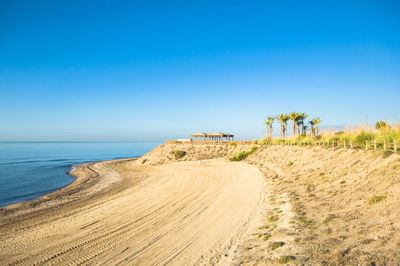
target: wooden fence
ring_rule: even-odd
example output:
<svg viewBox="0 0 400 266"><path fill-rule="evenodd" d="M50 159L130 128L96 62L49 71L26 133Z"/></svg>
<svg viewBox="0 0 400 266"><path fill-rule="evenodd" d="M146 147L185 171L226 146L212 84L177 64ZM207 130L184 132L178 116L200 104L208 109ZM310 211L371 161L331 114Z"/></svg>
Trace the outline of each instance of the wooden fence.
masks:
<svg viewBox="0 0 400 266"><path fill-rule="evenodd" d="M384 141L385 142L380 142L369 140L362 144L362 145L354 143L351 141L337 141L333 140L327 141L293 141L277 139L274 139L264 144L267 145L278 145L301 146L322 146L328 148L335 148L354 149L377 150L391 151L398 152L399 150L399 142L395 141L391 143ZM225 141L173 141L167 140L165 144L185 144L208 145L228 145L232 143L236 143L238 145L242 145L257 144L260 142L256 140Z"/></svg>
<svg viewBox="0 0 400 266"><path fill-rule="evenodd" d="M379 142L370 140L366 140L365 144L363 143L362 145L353 143L352 141L338 141L333 140L327 141L297 141L297 142L282 140L273 140L265 144L269 145L284 145L307 146L321 146L329 148L335 148L354 149L377 150L391 151L398 152L399 150L399 142L395 141L391 143L385 141L383 142Z"/></svg>
<svg viewBox="0 0 400 266"><path fill-rule="evenodd" d="M167 139L166 144L191 144L206 145L221 144L225 145L233 143L236 143L237 145L248 144L257 144L257 141L255 140L248 140L230 141L205 141L201 140L197 141L198 140L186 141L176 141L168 140Z"/></svg>

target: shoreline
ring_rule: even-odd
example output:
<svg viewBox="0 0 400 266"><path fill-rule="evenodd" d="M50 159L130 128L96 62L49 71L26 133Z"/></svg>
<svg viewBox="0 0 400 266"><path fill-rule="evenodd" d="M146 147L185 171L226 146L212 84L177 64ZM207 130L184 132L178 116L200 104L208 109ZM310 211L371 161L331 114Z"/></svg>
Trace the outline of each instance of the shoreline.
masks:
<svg viewBox="0 0 400 266"><path fill-rule="evenodd" d="M69 172L69 175L75 178L74 181L60 189L44 195L35 200L13 204L0 209L0 229L9 228L13 228L13 224L24 224L26 221L35 223L44 219L53 219L65 215L64 213L72 212L73 213L75 209L92 206L93 202L110 193L116 193L130 185L124 180L113 180L104 176L100 176L94 165L110 165L117 164L121 161L136 161L137 157L133 158L129 158L100 161L80 164L74 169Z"/></svg>
<svg viewBox="0 0 400 266"><path fill-rule="evenodd" d="M110 262L125 261L123 254L136 254L136 249L140 250L146 247L146 257L134 256L128 261L139 263L165 262L172 260L178 263L201 261L205 262L219 260L220 246L228 253L230 248L238 246L242 235L247 232L258 209L259 203L263 198L262 187L263 177L256 167L241 163L235 164L221 160L206 160L200 165L196 162L186 162L152 166L144 166L131 158L80 165L71 174L79 176L77 180L70 186L57 193L50 194L42 200L54 200L59 203L49 207L45 202L29 207L36 211L23 213L24 208L19 208L19 214L0 215L0 261L21 264L43 263L50 260L54 263L73 263L68 254L74 254L72 258L85 257L93 252L97 254L93 262ZM81 187L85 200L81 198L76 202L69 202L58 199L77 186ZM102 249L95 246L122 241L106 253L102 253ZM101 188L95 194L89 195L85 187L96 187ZM144 244L149 237L154 239L148 247ZM85 245L87 239L95 239L92 245ZM99 179L99 183L86 183L92 179ZM120 252L127 248L123 245L133 245L128 251ZM247 175L233 173L246 173L254 178L247 179ZM191 248L184 248L188 240ZM152 227L154 223L158 223L157 230ZM203 239L194 241L200 234ZM160 256L153 256L156 249ZM168 236L161 239L159 234ZM86 236L80 241L83 232ZM63 254L51 256L45 254ZM82 193L74 195L81 197ZM176 249L183 244L182 249ZM8 216L8 220L3 217Z"/></svg>
<svg viewBox="0 0 400 266"><path fill-rule="evenodd" d="M4 206L0 208L0 215L3 210L7 212L9 210L13 209L17 209L22 206L26 207L26 205L35 206L43 203L43 199L47 201L53 198L57 198L60 196L57 194L62 194L64 190L71 186L73 186L77 181L84 182L84 180L78 181L84 177L74 174L73 172L82 167L89 167L97 163L104 163L109 162L111 163L115 161L126 160L136 160L141 157L131 157L129 158L122 158L107 160L94 161L81 163L82 164L74 164L70 166L70 170L63 173L67 176L72 179L70 183L49 192L28 200L14 203Z"/></svg>

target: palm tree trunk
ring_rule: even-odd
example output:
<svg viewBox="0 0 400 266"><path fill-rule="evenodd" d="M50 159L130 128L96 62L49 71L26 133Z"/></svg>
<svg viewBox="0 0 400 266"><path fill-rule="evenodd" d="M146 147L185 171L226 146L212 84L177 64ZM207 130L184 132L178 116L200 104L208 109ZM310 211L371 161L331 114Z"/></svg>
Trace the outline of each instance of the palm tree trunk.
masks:
<svg viewBox="0 0 400 266"><path fill-rule="evenodd" d="M283 131L281 130L283 130L282 123L281 121L280 128L280 136L282 140Z"/></svg>
<svg viewBox="0 0 400 266"><path fill-rule="evenodd" d="M296 135L296 122L297 121L293 120L293 137L297 136Z"/></svg>
<svg viewBox="0 0 400 266"><path fill-rule="evenodd" d="M287 123L285 123L285 139L287 139Z"/></svg>

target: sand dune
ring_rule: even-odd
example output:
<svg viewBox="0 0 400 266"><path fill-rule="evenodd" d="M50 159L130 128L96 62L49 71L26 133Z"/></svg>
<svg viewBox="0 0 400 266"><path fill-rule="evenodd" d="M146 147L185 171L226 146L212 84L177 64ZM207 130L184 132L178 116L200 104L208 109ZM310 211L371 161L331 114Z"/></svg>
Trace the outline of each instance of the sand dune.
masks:
<svg viewBox="0 0 400 266"><path fill-rule="evenodd" d="M263 176L256 167L242 163L233 163L217 160L204 161L200 166L197 162L184 162L154 166L137 166L130 160L116 163L106 162L94 164L89 168L102 176L106 176L109 183L139 178L140 182L128 186L118 191L114 190L98 195L88 204L82 204L72 209L67 204L53 210L49 209L43 218L35 216L26 218L22 215L17 224L3 223L0 227L0 261L4 264L116 264L155 265L168 263L177 265L213 262L231 259L234 248L241 235L248 230L250 218L255 215L259 205L263 200Z"/></svg>

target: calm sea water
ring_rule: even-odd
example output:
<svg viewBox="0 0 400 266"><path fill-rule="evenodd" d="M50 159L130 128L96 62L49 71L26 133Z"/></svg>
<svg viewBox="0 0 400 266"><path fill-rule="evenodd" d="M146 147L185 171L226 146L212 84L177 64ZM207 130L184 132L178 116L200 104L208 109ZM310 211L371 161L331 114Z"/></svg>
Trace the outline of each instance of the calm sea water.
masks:
<svg viewBox="0 0 400 266"><path fill-rule="evenodd" d="M32 200L70 184L75 179L67 174L73 166L81 163L112 159L136 157L140 156L159 145L161 143L105 143L0 143L0 208L15 203Z"/></svg>

